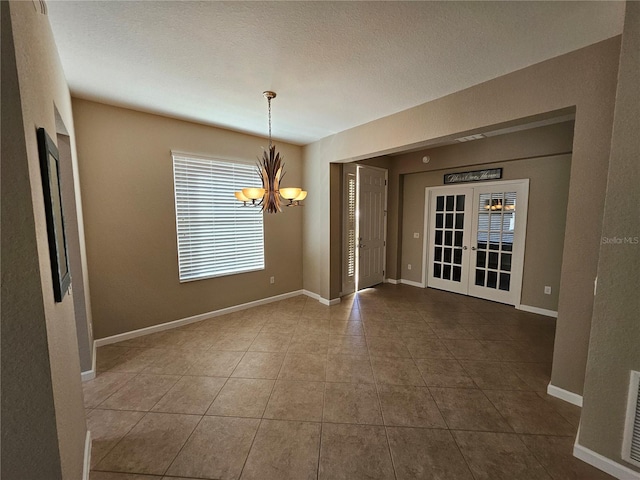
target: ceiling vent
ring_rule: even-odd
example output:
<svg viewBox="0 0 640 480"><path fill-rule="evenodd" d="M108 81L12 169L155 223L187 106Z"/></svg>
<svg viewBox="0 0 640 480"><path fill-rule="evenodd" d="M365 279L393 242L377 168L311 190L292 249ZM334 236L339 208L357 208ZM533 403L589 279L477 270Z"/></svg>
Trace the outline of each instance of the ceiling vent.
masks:
<svg viewBox="0 0 640 480"><path fill-rule="evenodd" d="M466 142L480 139L485 138L485 135L481 134L473 134L475 135L471 135L455 139L456 141L461 142Z"/></svg>
<svg viewBox="0 0 640 480"><path fill-rule="evenodd" d="M631 371L627 410L626 414L624 438L622 452L622 458L632 464L640 467L640 372L635 371Z"/></svg>

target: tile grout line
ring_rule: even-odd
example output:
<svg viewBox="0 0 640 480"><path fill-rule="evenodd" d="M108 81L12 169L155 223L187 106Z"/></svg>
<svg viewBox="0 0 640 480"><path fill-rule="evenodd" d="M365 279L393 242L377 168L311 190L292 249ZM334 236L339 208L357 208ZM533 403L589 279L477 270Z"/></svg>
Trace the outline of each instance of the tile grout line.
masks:
<svg viewBox="0 0 640 480"><path fill-rule="evenodd" d="M274 391L278 380L279 374L284 364L284 361L286 357L286 352L284 352L284 356L274 380L270 393L264 408L256 430L253 436L251 444L247 452L247 455L244 461L238 477L238 479L241 479L245 469L254 444L263 422L265 413Z"/></svg>
<svg viewBox="0 0 640 480"><path fill-rule="evenodd" d="M230 376L226 378L226 379L219 391L218 391L205 411L204 415L201 415L199 420L190 433L174 457L165 470L164 469L163 475L166 475L187 444L194 433L202 422L206 415L206 413L220 393L229 380ZM207 352L212 350L212 347L206 350ZM184 373L180 378L181 379L185 377ZM243 355L241 358L245 357ZM164 395L168 394L168 392ZM157 404L160 400L155 404Z"/></svg>
<svg viewBox="0 0 640 480"><path fill-rule="evenodd" d="M446 430L456 446L457 450L464 461L467 468L471 475L478 480L476 476L470 466L466 458L463 454L454 436L451 432L451 430L445 416L444 416L440 407L433 396L432 393L422 372L417 366L416 359L411 351L409 350L412 359L418 370L428 392L430 397L444 422L446 426ZM442 341L442 344L446 351L459 363L459 362L453 354L446 345ZM439 341L441 340L438 336L434 330L436 337ZM385 432L387 427L385 421ZM428 326L428 322L424 321ZM394 470L395 472L395 465Z"/></svg>
<svg viewBox="0 0 640 480"><path fill-rule="evenodd" d="M327 371L329 356L329 350L331 326L331 318L329 315L329 333L327 337L327 348L325 356L324 369L324 379L323 390L322 407L318 447L318 454L316 474L316 478L320 480L320 474L322 454L322 442L324 426L325 412L326 409Z"/></svg>
<svg viewBox="0 0 640 480"><path fill-rule="evenodd" d="M321 459L322 453L322 440L323 436L324 418L324 414L326 398L326 381L324 385L323 396L323 406L321 419L320 426L320 430L318 446L318 458L317 463L316 476L317 480L320 480Z"/></svg>
<svg viewBox="0 0 640 480"><path fill-rule="evenodd" d="M378 404L380 411L383 428L385 433L385 437L387 442L387 447L391 464L395 479L397 480L397 473L396 468L391 449L390 444L386 422L382 406L382 402L380 398L378 382L373 368L373 363L371 359L371 352L368 346L368 341L365 337L365 341L367 345L369 364L372 371L372 374L376 391L376 395L378 400Z"/></svg>
<svg viewBox="0 0 640 480"><path fill-rule="evenodd" d="M122 389L127 384L132 381L141 374L139 373L141 372L113 372L116 373L132 373L134 374L130 379L126 381L119 387L101 401L97 406L91 408L94 408L92 409L98 408L111 397L116 393Z"/></svg>
<svg viewBox="0 0 640 480"><path fill-rule="evenodd" d="M205 417L205 415L201 415L199 420L190 433L178 451L164 471L163 475L167 476L167 473L173 465L189 441L198 427Z"/></svg>
<svg viewBox="0 0 640 480"><path fill-rule="evenodd" d="M143 413L137 421L127 430L117 442L115 442L113 446L106 452L102 456L99 461L96 462L95 465L96 466L106 458L109 454L122 440L127 435L142 421L142 419L146 417L147 412L138 412ZM90 471L94 468L90 466ZM93 439L90 441L93 442Z"/></svg>

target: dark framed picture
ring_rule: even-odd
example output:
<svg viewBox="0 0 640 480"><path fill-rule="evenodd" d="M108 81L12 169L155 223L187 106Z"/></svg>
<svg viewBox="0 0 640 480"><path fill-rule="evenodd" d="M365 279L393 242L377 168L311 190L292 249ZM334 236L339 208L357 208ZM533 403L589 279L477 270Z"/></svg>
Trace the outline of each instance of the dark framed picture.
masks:
<svg viewBox="0 0 640 480"><path fill-rule="evenodd" d="M71 282L68 260L60 182L59 157L58 149L46 132L44 128L39 128L37 133L44 198L50 258L55 302L61 302L69 287Z"/></svg>

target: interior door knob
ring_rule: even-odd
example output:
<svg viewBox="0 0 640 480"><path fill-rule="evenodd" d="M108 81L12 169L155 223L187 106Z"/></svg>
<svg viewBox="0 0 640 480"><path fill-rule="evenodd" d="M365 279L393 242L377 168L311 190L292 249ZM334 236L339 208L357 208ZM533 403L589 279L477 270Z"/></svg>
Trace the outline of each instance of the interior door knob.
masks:
<svg viewBox="0 0 640 480"><path fill-rule="evenodd" d="M474 252L476 249L476 247L471 247Z"/></svg>
<svg viewBox="0 0 640 480"><path fill-rule="evenodd" d="M466 250L469 248L466 246L461 247L464 249L462 250Z"/></svg>

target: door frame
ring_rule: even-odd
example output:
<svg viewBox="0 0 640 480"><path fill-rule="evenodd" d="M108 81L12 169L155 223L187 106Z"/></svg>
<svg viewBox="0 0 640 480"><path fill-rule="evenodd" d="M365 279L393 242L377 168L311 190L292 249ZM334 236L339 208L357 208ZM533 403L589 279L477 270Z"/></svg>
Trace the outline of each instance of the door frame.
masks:
<svg viewBox="0 0 640 480"><path fill-rule="evenodd" d="M522 234L524 241L522 263L522 272L520 280L516 287L517 293L516 297L517 301L514 306L517 310L521 307L522 291L522 282L524 278L524 264L526 249L526 236L530 179L514 179L512 180L503 180L488 182L470 182L451 185L442 185L427 187L425 189L424 219L423 230L423 251L422 274L422 287L427 289L427 272L429 257L429 239L430 234L429 229L430 221L430 217L429 213L431 204L430 203L431 191L438 189L444 189L450 187L459 187L465 185L474 189L474 185L481 186L488 186L501 185L509 183L521 183L525 186L527 194L524 197L525 209L523 224L524 223Z"/></svg>

